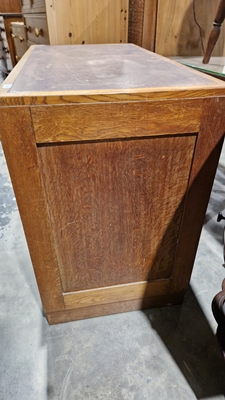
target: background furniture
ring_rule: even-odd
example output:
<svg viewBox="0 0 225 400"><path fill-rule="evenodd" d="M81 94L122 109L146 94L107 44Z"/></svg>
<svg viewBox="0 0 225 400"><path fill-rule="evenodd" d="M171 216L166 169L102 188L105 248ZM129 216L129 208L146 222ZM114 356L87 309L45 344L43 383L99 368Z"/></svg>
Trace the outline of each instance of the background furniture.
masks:
<svg viewBox="0 0 225 400"><path fill-rule="evenodd" d="M219 36L222 24L224 20L225 16L225 0L220 0L215 19L214 18L213 26L210 33L205 53L203 60L203 63L206 64L209 62L211 55Z"/></svg>
<svg viewBox="0 0 225 400"><path fill-rule="evenodd" d="M27 45L28 49L31 45L40 44L49 44L49 35L47 21L46 13L45 0L22 0L22 11L24 18L27 34Z"/></svg>
<svg viewBox="0 0 225 400"><path fill-rule="evenodd" d="M0 14L0 37L2 41L3 54L2 56L5 60L6 68L8 73L10 72L15 65L16 64L15 49L13 41L11 34L11 23L20 21L21 22L23 21L22 14L14 14L16 13L11 14L7 13L8 14Z"/></svg>
<svg viewBox="0 0 225 400"><path fill-rule="evenodd" d="M12 31L11 35L14 41L15 57L16 61L18 62L27 50L28 47L27 42L27 29L24 23L25 22L12 22L11 25L11 31Z"/></svg>
<svg viewBox="0 0 225 400"><path fill-rule="evenodd" d="M46 8L49 32L50 43L51 45L74 44L122 43L127 42L128 34L128 22L129 0L97 0L93 2L93 0L73 0L75 1L66 0L60 1L46 0Z"/></svg>
<svg viewBox="0 0 225 400"><path fill-rule="evenodd" d="M15 65L17 61L16 62L16 57L14 44L11 35L11 23L16 21L22 22L23 20L21 10L21 4L20 0L0 0L0 27L1 53L0 57L2 58L3 65L7 73L9 73Z"/></svg>
<svg viewBox="0 0 225 400"><path fill-rule="evenodd" d="M224 111L224 83L134 46L135 45L111 45L61 46L38 46L31 48L2 86L0 98L0 118L2 122L2 142L17 200L43 304L49 323L53 323L155 306L182 302L188 285L208 201L222 145L225 126Z"/></svg>
<svg viewBox="0 0 225 400"><path fill-rule="evenodd" d="M205 51L209 34L213 21L212 19L218 6L220 0L202 0L200 1L194 0L130 0L129 9L129 41L162 55L167 56L203 56ZM224 39L225 35L224 26L221 29L221 35L217 42L214 51L214 56L218 56L225 55L225 43Z"/></svg>
<svg viewBox="0 0 225 400"><path fill-rule="evenodd" d="M1 0L0 5L0 13L17 13L15 14L21 13L21 0Z"/></svg>
<svg viewBox="0 0 225 400"><path fill-rule="evenodd" d="M15 46L17 54L19 60L30 46L36 44L49 44L53 45L72 44L109 43L122 43L127 42L128 34L128 8L129 0L75 0L71 2L70 0L57 1L49 0L22 0L22 11L25 23L24 28L20 25L13 25L13 36L15 40ZM23 38L22 46L19 38Z"/></svg>

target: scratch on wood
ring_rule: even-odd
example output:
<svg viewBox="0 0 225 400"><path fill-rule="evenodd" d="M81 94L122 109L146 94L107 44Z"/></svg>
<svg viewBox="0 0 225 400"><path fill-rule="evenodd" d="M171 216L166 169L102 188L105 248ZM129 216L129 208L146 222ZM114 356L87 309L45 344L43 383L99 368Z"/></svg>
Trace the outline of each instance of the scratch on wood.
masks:
<svg viewBox="0 0 225 400"><path fill-rule="evenodd" d="M68 226L73 224L77 221L75 219L74 221L67 223L65 226L61 228L61 232Z"/></svg>

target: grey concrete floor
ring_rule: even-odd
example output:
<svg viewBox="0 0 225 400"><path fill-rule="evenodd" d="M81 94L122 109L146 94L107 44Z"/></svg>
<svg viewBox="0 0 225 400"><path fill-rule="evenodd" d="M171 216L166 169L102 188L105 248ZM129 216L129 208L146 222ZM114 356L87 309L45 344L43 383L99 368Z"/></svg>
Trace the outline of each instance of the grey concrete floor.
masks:
<svg viewBox="0 0 225 400"><path fill-rule="evenodd" d="M0 340L0 400L79 400L110 399L114 400L175 399L223 399L225 392L225 364L215 336L216 324L211 312L211 300L220 289L225 272L222 266L223 259L221 238L224 223L216 223L217 213L225 208L225 149L221 158L209 204L201 237L190 286L183 305L113 315L52 326L48 325L42 313L42 308L23 231L2 148L0 147Z"/></svg>

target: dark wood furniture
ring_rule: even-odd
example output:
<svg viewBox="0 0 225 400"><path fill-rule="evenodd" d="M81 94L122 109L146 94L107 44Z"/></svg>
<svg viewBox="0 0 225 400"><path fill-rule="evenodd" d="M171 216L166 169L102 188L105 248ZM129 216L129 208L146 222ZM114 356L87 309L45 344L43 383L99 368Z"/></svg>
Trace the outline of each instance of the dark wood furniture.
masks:
<svg viewBox="0 0 225 400"><path fill-rule="evenodd" d="M215 318L218 324L217 331L217 336L223 352L224 360L225 358L225 279L223 279L222 284L221 291L213 298L212 305L212 310ZM225 229L224 227L223 234L223 247L224 263L225 261ZM220 222L221 220L225 220L225 216L220 212L218 215L217 221ZM225 264L223 264L223 267L225 267Z"/></svg>
<svg viewBox="0 0 225 400"><path fill-rule="evenodd" d="M15 14L21 13L21 0L1 0L0 3L0 13L17 13Z"/></svg>
<svg viewBox="0 0 225 400"><path fill-rule="evenodd" d="M4 83L0 93L0 117L2 129L2 143L18 204L45 312L50 323L54 323L101 315L182 302L191 274L205 213L223 141L225 126L225 84L217 80L133 45L120 44L116 45L58 46L37 46L31 47Z"/></svg>
<svg viewBox="0 0 225 400"><path fill-rule="evenodd" d="M225 18L225 0L220 0L213 25L213 26L210 33L205 53L203 60L203 64L208 64L212 53L219 36L222 24Z"/></svg>

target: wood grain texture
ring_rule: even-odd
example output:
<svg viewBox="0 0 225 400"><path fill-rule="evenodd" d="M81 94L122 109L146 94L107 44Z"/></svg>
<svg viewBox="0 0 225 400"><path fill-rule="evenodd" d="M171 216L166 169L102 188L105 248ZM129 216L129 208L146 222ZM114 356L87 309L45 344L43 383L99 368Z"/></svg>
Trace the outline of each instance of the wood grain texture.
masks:
<svg viewBox="0 0 225 400"><path fill-rule="evenodd" d="M155 51L160 54L167 56L198 56L204 54L201 44L200 35L200 29L197 23L200 25L204 47L206 47L208 37L216 12L219 0L203 0L199 1L189 0L158 0L158 10L156 36L156 44ZM225 54L224 38L225 32L223 27L221 32L221 36L216 45L214 51L214 55L221 56Z"/></svg>
<svg viewBox="0 0 225 400"><path fill-rule="evenodd" d="M220 151L225 128L224 108L225 104L224 83L191 70L133 45L82 46L60 46L60 51L64 54L69 66L58 60L58 50L50 46L37 46L6 82L13 86L1 89L0 102L6 106L0 108L0 118L2 125L2 141L21 215L44 308L50 323L64 321L177 302L182 300L189 281L204 215ZM77 77L82 70L82 61L89 81L82 82ZM96 62L100 53L105 70L98 76L99 66ZM114 55L114 62L109 62L110 50ZM49 55L47 69L45 61L45 54ZM133 72L138 80L129 80ZM107 67L115 68L107 75ZM74 56L79 54L75 67ZM17 102L20 106L12 107Z"/></svg>
<svg viewBox="0 0 225 400"><path fill-rule="evenodd" d="M143 32L144 14L145 4L145 0L130 0L129 5L129 24L128 37L128 41L129 43L133 43L139 46L142 46Z"/></svg>
<svg viewBox="0 0 225 400"><path fill-rule="evenodd" d="M157 0L130 0L129 9L129 21L128 42L133 43L149 50L154 51L155 43L156 13L157 15Z"/></svg>
<svg viewBox="0 0 225 400"><path fill-rule="evenodd" d="M109 43L114 43L127 42L128 30L128 7L129 3L128 0L72 0L74 1L66 0L61 1L57 0L46 0L46 9L48 21L50 43L51 45L74 44L86 44Z"/></svg>
<svg viewBox="0 0 225 400"><path fill-rule="evenodd" d="M183 293L180 294L161 296L147 298L127 301L107 304L92 306L88 307L49 313L48 312L46 316L50 325L60 323L76 320L107 315L124 312L150 308L151 307L157 307L169 305L174 304L178 304L182 303L183 299Z"/></svg>
<svg viewBox="0 0 225 400"><path fill-rule="evenodd" d="M162 296L169 294L170 284L170 279L161 280L148 282L141 282L122 285L118 285L114 286L96 289L79 291L72 293L64 294L65 307L67 310L71 309L87 307L98 305L105 304L117 303L119 298L121 302L131 300L138 299L142 299L151 297Z"/></svg>
<svg viewBox="0 0 225 400"><path fill-rule="evenodd" d="M1 0L0 3L0 13L21 13L21 1L19 0Z"/></svg>
<svg viewBox="0 0 225 400"><path fill-rule="evenodd" d="M62 283L64 292L69 292L128 283L167 278L171 276L182 211L182 206L188 181L195 142L195 136L188 135L181 137L167 137L136 140L113 141L42 146L38 148L44 182L49 210Z"/></svg>
<svg viewBox="0 0 225 400"><path fill-rule="evenodd" d="M219 85L215 87L212 81L212 87L207 87L203 86L196 89L192 88L188 90L184 87L177 89L172 88L165 91L161 89L151 90L145 90L115 91L112 93L106 90L99 93L89 91L87 94L77 92L77 94L65 92L59 92L53 97L50 92L34 93L33 96L29 93L16 94L14 93L10 94L6 93L8 89L0 88L0 106L2 107L26 105L39 105L37 106L46 105L62 105L89 104L107 102L115 103L128 102L136 102L138 101L143 102L148 101L181 99L182 100L188 99L205 98L209 96L220 97L224 95L225 85ZM10 82L9 77L5 81L5 83ZM18 64L16 66L10 74L11 75ZM23 61L24 57L19 63Z"/></svg>
<svg viewBox="0 0 225 400"><path fill-rule="evenodd" d="M144 17L143 25L142 46L144 48L153 51L155 51L155 38L156 30L157 10L158 0L145 0Z"/></svg>
<svg viewBox="0 0 225 400"><path fill-rule="evenodd" d="M225 106L225 98L219 99L206 99L200 130L198 137L193 163L184 215L180 232L179 243L176 259L173 272L173 278L171 288L171 293L175 292L186 291L192 271L191 267L193 265L200 235L208 202L223 142L225 129L225 119L223 110Z"/></svg>
<svg viewBox="0 0 225 400"><path fill-rule="evenodd" d="M65 108L64 106L34 107L31 110L35 133L37 143L65 142L72 141L85 141L103 139L111 139L149 136L161 134L179 134L198 131L202 112L202 99L197 100L149 102L142 103L138 102L129 103L113 104L108 103L87 105L69 105ZM159 114L162 117L158 119Z"/></svg>
<svg viewBox="0 0 225 400"><path fill-rule="evenodd" d="M64 305L59 274L49 220L46 201L42 181L40 174L34 135L32 128L29 107L20 108L12 107L10 109L0 108L0 112L2 136L2 143L18 205L35 273L44 309L46 312L64 309Z"/></svg>

